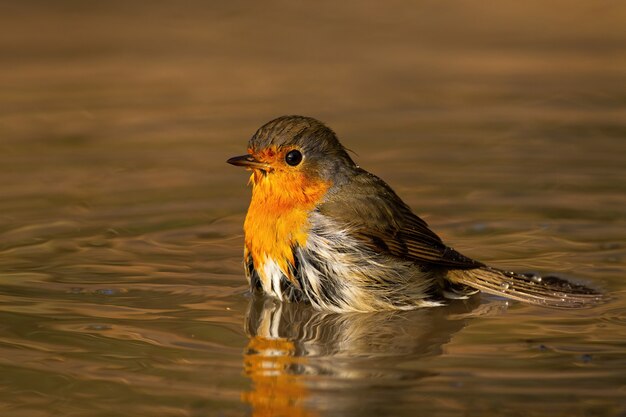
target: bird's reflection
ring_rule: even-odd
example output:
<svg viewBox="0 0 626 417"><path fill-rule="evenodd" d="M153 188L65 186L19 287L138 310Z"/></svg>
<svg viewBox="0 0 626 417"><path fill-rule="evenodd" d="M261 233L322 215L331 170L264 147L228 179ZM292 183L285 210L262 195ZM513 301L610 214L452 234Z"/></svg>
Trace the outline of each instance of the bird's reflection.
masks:
<svg viewBox="0 0 626 417"><path fill-rule="evenodd" d="M242 400L252 406L254 416L311 416L331 402L335 410L338 404L330 387L357 386L365 392L369 386L400 387L432 374L414 365L417 361L440 354L444 344L465 325L468 316L478 303L475 299L460 301L446 307L400 312L338 314L316 311L306 304L284 303L261 297L253 297L249 304L246 319L246 332L250 339L244 354L244 370L253 383L252 390L243 394ZM344 401L343 407L350 405Z"/></svg>

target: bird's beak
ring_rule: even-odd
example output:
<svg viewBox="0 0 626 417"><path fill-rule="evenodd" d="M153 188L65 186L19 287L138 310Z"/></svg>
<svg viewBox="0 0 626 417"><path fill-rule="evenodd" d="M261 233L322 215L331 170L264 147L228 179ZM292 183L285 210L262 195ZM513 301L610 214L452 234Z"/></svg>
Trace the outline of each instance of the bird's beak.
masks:
<svg viewBox="0 0 626 417"><path fill-rule="evenodd" d="M233 157L227 160L226 162L233 165L238 166L242 166L248 168L253 168L265 170L267 171L271 168L269 164L259 161L249 154Z"/></svg>

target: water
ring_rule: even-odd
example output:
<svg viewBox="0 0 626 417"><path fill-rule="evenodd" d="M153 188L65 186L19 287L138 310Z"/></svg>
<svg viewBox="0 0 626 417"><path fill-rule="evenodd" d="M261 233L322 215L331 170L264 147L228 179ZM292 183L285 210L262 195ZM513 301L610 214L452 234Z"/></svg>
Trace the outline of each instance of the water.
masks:
<svg viewBox="0 0 626 417"><path fill-rule="evenodd" d="M0 414L8 416L98 416L121 415L200 416L280 415L297 416L427 415L438 416L623 416L626 412L626 291L623 283L626 263L626 104L625 7L619 2L574 1L547 6L542 2L502 2L486 4L427 2L361 3L231 2L227 3L105 2L4 2L0 7L0 322ZM384 178L450 244L463 253L499 267L560 275L605 291L613 297L609 303L581 312L549 310L484 296L442 308L396 313L332 315L248 297L241 265L243 218L249 198L245 173L224 163L228 157L242 153L253 130L270 119L287 112L319 117L335 129L360 165Z"/></svg>

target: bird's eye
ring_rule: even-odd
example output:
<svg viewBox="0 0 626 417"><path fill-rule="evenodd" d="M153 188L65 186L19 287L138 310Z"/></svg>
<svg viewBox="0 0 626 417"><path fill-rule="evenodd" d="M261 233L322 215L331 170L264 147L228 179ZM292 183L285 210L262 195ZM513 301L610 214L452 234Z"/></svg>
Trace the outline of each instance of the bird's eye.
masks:
<svg viewBox="0 0 626 417"><path fill-rule="evenodd" d="M297 150L291 150L286 154L285 159L286 163L291 166L296 166L302 161L303 157L301 152Z"/></svg>

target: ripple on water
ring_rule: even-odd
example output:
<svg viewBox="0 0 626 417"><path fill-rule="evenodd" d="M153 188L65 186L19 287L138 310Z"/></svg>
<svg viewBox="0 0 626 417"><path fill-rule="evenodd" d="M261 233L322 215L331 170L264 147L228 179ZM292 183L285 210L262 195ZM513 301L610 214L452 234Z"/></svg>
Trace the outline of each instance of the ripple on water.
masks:
<svg viewBox="0 0 626 417"><path fill-rule="evenodd" d="M601 321L613 325L626 326L626 307L616 307L605 310L601 315L600 318Z"/></svg>

